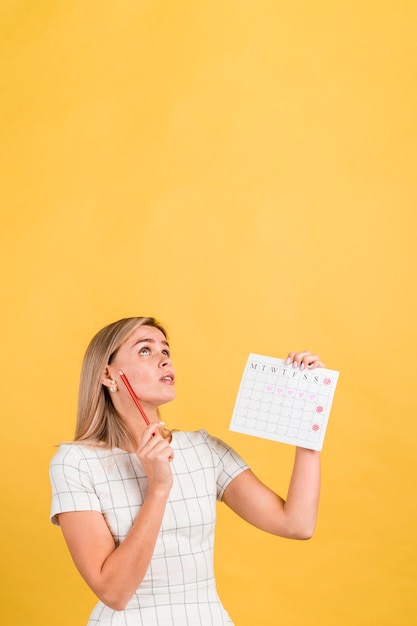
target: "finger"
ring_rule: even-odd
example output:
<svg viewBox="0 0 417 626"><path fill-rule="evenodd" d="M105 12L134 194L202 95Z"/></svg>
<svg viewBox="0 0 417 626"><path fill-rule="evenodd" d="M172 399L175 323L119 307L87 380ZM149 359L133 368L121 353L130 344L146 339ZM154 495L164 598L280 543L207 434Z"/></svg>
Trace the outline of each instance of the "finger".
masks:
<svg viewBox="0 0 417 626"><path fill-rule="evenodd" d="M157 423L152 423L147 426L144 431L140 440L139 449L143 449L151 441L157 436L160 436L161 423L155 422Z"/></svg>
<svg viewBox="0 0 417 626"><path fill-rule="evenodd" d="M325 367L324 362L323 364L317 354L313 354L306 350L298 352L290 352L285 363L290 364L294 367L292 368L309 369L314 369L318 367Z"/></svg>
<svg viewBox="0 0 417 626"><path fill-rule="evenodd" d="M320 360L319 356L317 355L312 355L310 354L303 359L303 364L309 369L315 369L318 367L324 367L324 365Z"/></svg>
<svg viewBox="0 0 417 626"><path fill-rule="evenodd" d="M291 364L295 369L299 367L302 369L308 365L305 360L310 354L310 352L306 350L302 351L296 352L289 352L286 362L287 364Z"/></svg>
<svg viewBox="0 0 417 626"><path fill-rule="evenodd" d="M174 457L174 453L172 448L166 440L162 438L155 441L156 437L151 441L150 441L147 447L141 451L142 455L146 455L150 459L159 459L168 461L172 461Z"/></svg>
<svg viewBox="0 0 417 626"><path fill-rule="evenodd" d="M168 440L161 435L161 425L164 423L156 423L148 426L142 437L141 443L138 451L141 456L145 455L149 457L155 457L160 456L167 458L167 460L172 461L174 457L173 449L171 447Z"/></svg>
<svg viewBox="0 0 417 626"><path fill-rule="evenodd" d="M292 364L295 353L294 352L290 352L288 355L286 360L286 364L288 365Z"/></svg>

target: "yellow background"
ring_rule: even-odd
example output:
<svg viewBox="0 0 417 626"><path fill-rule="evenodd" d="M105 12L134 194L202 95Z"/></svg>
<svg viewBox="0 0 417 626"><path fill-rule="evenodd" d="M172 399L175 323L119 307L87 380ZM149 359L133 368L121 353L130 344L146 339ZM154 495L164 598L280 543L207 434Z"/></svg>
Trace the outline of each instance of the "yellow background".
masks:
<svg viewBox="0 0 417 626"><path fill-rule="evenodd" d="M204 428L233 444L263 479L285 496L293 457L292 447L228 432L229 419L248 351L283 357L290 350L307 348L319 352L328 367L342 371L323 450L323 486L317 533L311 542L293 542L262 534L220 506L215 560L220 594L237 626L411 625L417 622L416 593L416 147L416 31L417 5L412 0L294 1L77 0L32 2L3 0L0 9L1 84L0 116L2 339L1 380L3 401L1 454L2 544L1 622L8 625L75 626L85 623L95 600L71 563L61 533L48 522L50 495L48 465L57 443L73 436L80 359L90 338L101 326L126 315L154 315L168 326L178 378L178 399L162 411L169 427Z"/></svg>

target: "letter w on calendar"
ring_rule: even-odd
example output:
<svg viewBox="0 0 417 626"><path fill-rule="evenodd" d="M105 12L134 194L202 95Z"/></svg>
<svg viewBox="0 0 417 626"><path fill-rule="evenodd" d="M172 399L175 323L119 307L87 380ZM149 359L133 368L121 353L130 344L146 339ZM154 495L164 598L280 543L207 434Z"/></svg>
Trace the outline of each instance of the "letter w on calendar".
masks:
<svg viewBox="0 0 417 626"><path fill-rule="evenodd" d="M286 364L286 360L250 353L245 367L231 420L230 430L241 433L315 450L322 450L323 443L338 378L340 372L324 368L308 369L301 370Z"/></svg>

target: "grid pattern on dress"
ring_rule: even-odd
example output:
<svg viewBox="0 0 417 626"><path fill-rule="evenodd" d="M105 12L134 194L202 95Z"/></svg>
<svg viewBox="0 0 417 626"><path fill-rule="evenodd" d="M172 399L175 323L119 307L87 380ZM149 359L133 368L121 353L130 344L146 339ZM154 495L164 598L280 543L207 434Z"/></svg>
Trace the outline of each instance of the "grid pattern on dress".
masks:
<svg viewBox="0 0 417 626"><path fill-rule="evenodd" d="M231 420L230 430L316 450L322 450L325 434L339 372L323 368L308 370L295 369L284 360L250 353L245 367Z"/></svg>
<svg viewBox="0 0 417 626"><path fill-rule="evenodd" d="M191 432L174 432L173 439L174 459L172 463L174 481L150 566L140 586L124 611L114 611L99 602L93 611L89 624L138 625L218 626L233 623L220 603L215 586L213 568L214 527L216 515L216 499L221 499L225 489L232 479L248 466L228 445L204 431ZM68 444L61 447L51 462L51 481L53 492L51 519L53 523L58 524L57 514L66 511L87 510L102 511L117 545L125 538L146 496L147 479L136 455L117 449L111 450Z"/></svg>

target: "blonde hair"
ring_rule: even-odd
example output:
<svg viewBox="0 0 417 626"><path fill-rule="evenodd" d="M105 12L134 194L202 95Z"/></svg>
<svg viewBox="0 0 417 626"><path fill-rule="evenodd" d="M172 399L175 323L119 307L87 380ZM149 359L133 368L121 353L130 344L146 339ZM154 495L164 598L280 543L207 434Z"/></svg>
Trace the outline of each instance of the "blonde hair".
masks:
<svg viewBox="0 0 417 626"><path fill-rule="evenodd" d="M120 417L111 401L109 391L102 383L102 378L106 368L120 347L133 332L142 325L154 327L161 331L167 339L167 334L163 327L152 317L132 317L119 320L101 329L93 338L87 348L81 369L75 441L87 443L91 445L99 445L106 448L122 448L128 443L133 442L133 436Z"/></svg>

